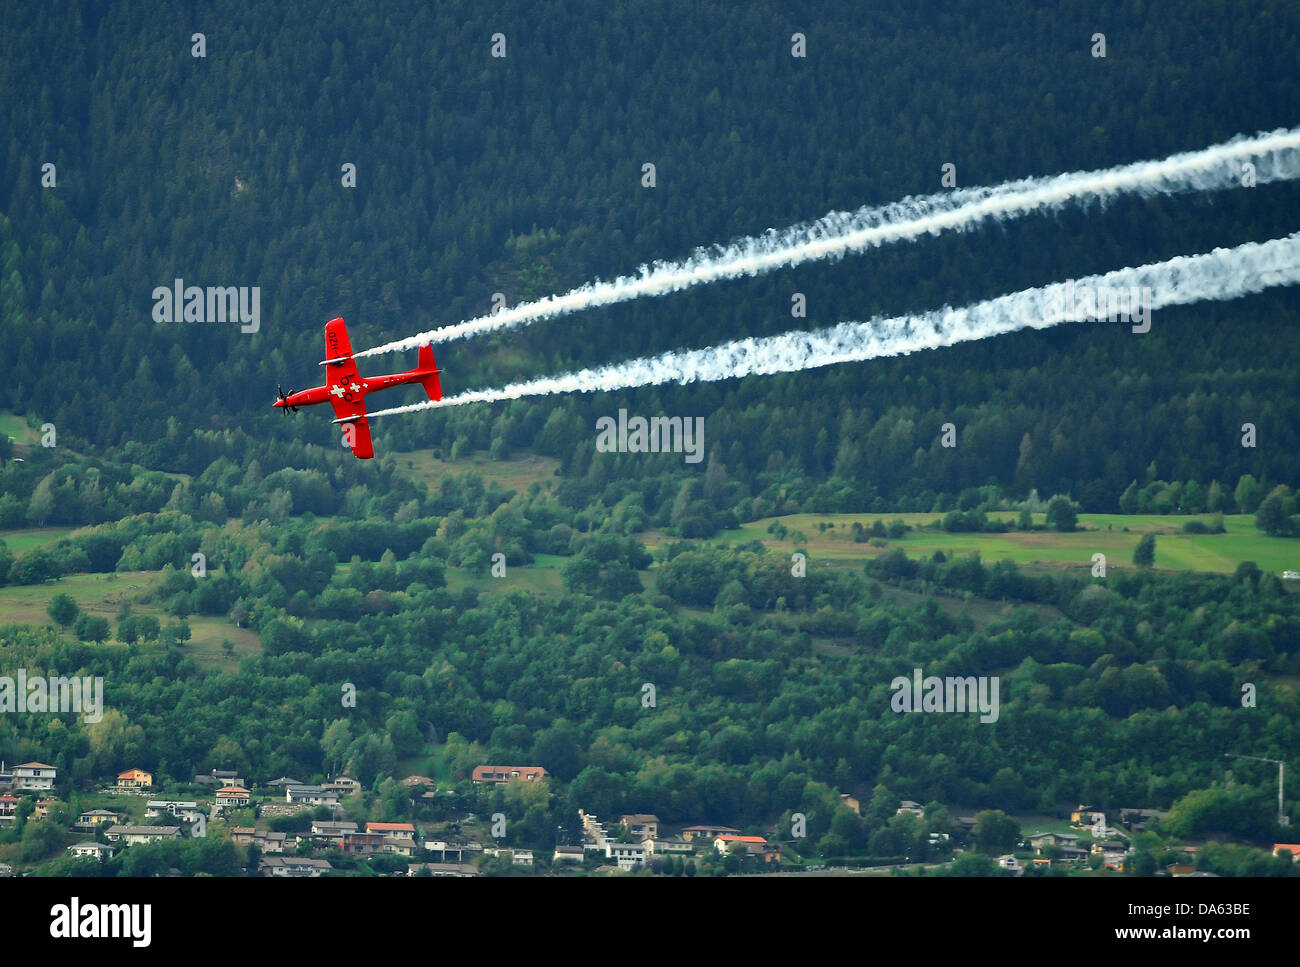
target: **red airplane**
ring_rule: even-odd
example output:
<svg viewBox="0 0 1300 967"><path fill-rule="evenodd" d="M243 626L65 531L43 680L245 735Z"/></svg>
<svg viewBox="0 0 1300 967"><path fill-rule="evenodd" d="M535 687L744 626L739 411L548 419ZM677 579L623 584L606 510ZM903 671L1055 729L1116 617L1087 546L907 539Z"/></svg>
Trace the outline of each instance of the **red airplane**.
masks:
<svg viewBox="0 0 1300 967"><path fill-rule="evenodd" d="M427 344L419 346L417 367L407 372L368 378L360 376L355 362L343 318L335 318L325 325L327 359L320 364L326 367L327 385L285 395L281 387L274 406L287 412L300 406L313 405L328 401L333 407L338 422L345 425L344 436L356 457L362 459L373 458L374 454L364 401L366 394L394 386L413 383L421 384L430 399L436 401L442 398L439 376L431 346Z"/></svg>

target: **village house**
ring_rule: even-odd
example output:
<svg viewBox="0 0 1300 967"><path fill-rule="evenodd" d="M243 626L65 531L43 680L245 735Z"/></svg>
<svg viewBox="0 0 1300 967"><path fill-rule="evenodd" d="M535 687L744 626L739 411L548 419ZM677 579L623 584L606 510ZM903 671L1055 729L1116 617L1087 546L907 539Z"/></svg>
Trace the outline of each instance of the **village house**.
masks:
<svg viewBox="0 0 1300 967"><path fill-rule="evenodd" d="M301 781L293 778L282 776L265 784L268 787L278 789L294 785L305 785Z"/></svg>
<svg viewBox="0 0 1300 967"><path fill-rule="evenodd" d="M221 786L234 786L243 787L245 784L243 779L239 777L237 771L229 770L218 770L214 769L211 774L213 779Z"/></svg>
<svg viewBox="0 0 1300 967"><path fill-rule="evenodd" d="M427 871L432 877L475 877L480 875L479 871L471 864L463 863L441 863L428 862L408 864L408 876L417 876L423 871Z"/></svg>
<svg viewBox="0 0 1300 967"><path fill-rule="evenodd" d="M907 800L901 800L895 815L911 815L919 817L924 817L924 810L923 805L915 801Z"/></svg>
<svg viewBox="0 0 1300 967"><path fill-rule="evenodd" d="M730 827L717 825L693 825L685 827L682 831L682 837L688 841L698 839L715 840L718 836L739 834L741 830Z"/></svg>
<svg viewBox="0 0 1300 967"><path fill-rule="evenodd" d="M646 849L643 843L627 843L607 842L605 849L605 855L609 858L613 858L616 862L618 869L627 871L639 868L644 865L647 855Z"/></svg>
<svg viewBox="0 0 1300 967"><path fill-rule="evenodd" d="M153 787L154 775L139 769L130 769L118 775L116 781L117 789L144 789Z"/></svg>
<svg viewBox="0 0 1300 967"><path fill-rule="evenodd" d="M758 859L764 864L778 862L780 858L780 848L775 844L769 844L764 837L729 834L725 834L714 839L714 849L719 853L725 856L740 846L744 846L748 854Z"/></svg>
<svg viewBox="0 0 1300 967"><path fill-rule="evenodd" d="M223 786L214 795L214 804L221 808L239 808L249 806L251 799L251 795L248 789L238 786Z"/></svg>
<svg viewBox="0 0 1300 967"><path fill-rule="evenodd" d="M156 818L164 814L172 816L185 822L193 823L202 812L197 802L193 801L164 801L152 800L147 802L145 814L146 818Z"/></svg>
<svg viewBox="0 0 1300 967"><path fill-rule="evenodd" d="M314 858L275 856L267 856L259 861L258 870L261 875L283 877L320 877L332 871L333 867L327 860Z"/></svg>
<svg viewBox="0 0 1300 967"><path fill-rule="evenodd" d="M97 859L102 860L112 855L112 848L106 845L95 842L82 842L68 847L67 852L75 857L91 856Z"/></svg>
<svg viewBox="0 0 1300 967"><path fill-rule="evenodd" d="M1146 831L1168 815L1168 811L1143 808L1120 808L1118 812L1120 824L1133 833Z"/></svg>
<svg viewBox="0 0 1300 967"><path fill-rule="evenodd" d="M42 798L36 802L33 812L34 819L49 819L51 807L62 802L56 798Z"/></svg>
<svg viewBox="0 0 1300 967"><path fill-rule="evenodd" d="M398 855L410 858L414 858L417 847L413 841L389 836L385 836L383 840L383 852L386 854Z"/></svg>
<svg viewBox="0 0 1300 967"><path fill-rule="evenodd" d="M1290 853L1293 862L1300 862L1300 844L1280 844L1273 844L1272 853L1275 857L1280 856L1286 853Z"/></svg>
<svg viewBox="0 0 1300 967"><path fill-rule="evenodd" d="M1075 847L1079 838L1076 834L1047 832L1036 834L1026 838L1036 855L1041 855L1047 846Z"/></svg>
<svg viewBox="0 0 1300 967"><path fill-rule="evenodd" d="M21 799L10 794L0 794L0 825L9 825L13 823L16 817L16 808Z"/></svg>
<svg viewBox="0 0 1300 967"><path fill-rule="evenodd" d="M95 809L81 812L75 826L84 829L93 829L105 823L114 824L118 823L122 814L114 811L103 809Z"/></svg>
<svg viewBox="0 0 1300 967"><path fill-rule="evenodd" d="M561 845L555 847L552 862L553 866L557 866L563 863L581 863L584 858L585 852L583 848L578 846L569 846Z"/></svg>
<svg viewBox="0 0 1300 967"><path fill-rule="evenodd" d="M12 772L13 780L13 787L15 791L39 791L52 789L56 778L56 770L54 766L38 762L29 762L14 767Z"/></svg>
<svg viewBox="0 0 1300 967"><path fill-rule="evenodd" d="M253 827L237 827L231 828L231 835L232 841L239 845L247 847L252 846L258 847L262 853L279 854L285 852L287 845L287 834L282 832L270 832L257 830Z"/></svg>
<svg viewBox="0 0 1300 967"><path fill-rule="evenodd" d="M578 810L580 819L583 825L584 835L586 839L603 849L607 841L613 838L608 834L603 825L594 814L585 813L582 809Z"/></svg>
<svg viewBox="0 0 1300 967"><path fill-rule="evenodd" d="M326 781L321 787L325 792L333 792L340 799L361 793L361 785L357 780L346 776L340 776Z"/></svg>
<svg viewBox="0 0 1300 967"><path fill-rule="evenodd" d="M341 846L343 835L357 832L358 824L351 821L323 821L317 820L312 822L310 829L311 836L316 840L318 845Z"/></svg>
<svg viewBox="0 0 1300 967"><path fill-rule="evenodd" d="M618 819L620 824L627 827L632 836L638 840L649 838L656 838L658 834L659 821L658 817L652 814L625 814Z"/></svg>
<svg viewBox="0 0 1300 967"><path fill-rule="evenodd" d="M689 854L694 852L694 846L688 841L680 837L661 836L654 838L648 837L642 840L648 855L652 853L659 854Z"/></svg>
<svg viewBox="0 0 1300 967"><path fill-rule="evenodd" d="M110 840L124 842L128 845L161 841L181 838L181 832L179 827L171 826L148 826L114 825L106 831L105 836Z"/></svg>
<svg viewBox="0 0 1300 967"><path fill-rule="evenodd" d="M252 845L257 846L263 853L278 854L286 852L292 845L296 845L296 840L290 845L287 833L274 831L259 831L254 836Z"/></svg>
<svg viewBox="0 0 1300 967"><path fill-rule="evenodd" d="M513 865L534 866L534 856L532 850L528 849L497 847L487 847L482 850L482 855L504 857L509 858Z"/></svg>
<svg viewBox="0 0 1300 967"><path fill-rule="evenodd" d="M378 833L414 844L416 837L415 827L410 823L367 822L365 829L367 833Z"/></svg>
<svg viewBox="0 0 1300 967"><path fill-rule="evenodd" d="M515 779L521 779L525 781L539 781L548 777L549 773L541 766L509 766L481 765L474 768L471 781L475 784L503 784Z"/></svg>
<svg viewBox="0 0 1300 967"><path fill-rule="evenodd" d="M1092 843L1091 850L1092 855L1100 855L1104 866L1117 871L1122 871L1125 858L1129 852L1128 844L1119 840L1099 840Z"/></svg>
<svg viewBox="0 0 1300 967"><path fill-rule="evenodd" d="M426 853L437 857L437 862L447 864L456 864L468 862L472 858L472 854L482 852L482 847L474 844L452 844L442 841L426 841L424 848Z"/></svg>
<svg viewBox="0 0 1300 967"><path fill-rule="evenodd" d="M345 855L370 856L384 852L385 835L381 833L355 832L344 833L339 844L339 848Z"/></svg>
<svg viewBox="0 0 1300 967"><path fill-rule="evenodd" d="M286 786L286 803L337 806L339 801L338 793L331 790L326 790L321 786L315 785Z"/></svg>

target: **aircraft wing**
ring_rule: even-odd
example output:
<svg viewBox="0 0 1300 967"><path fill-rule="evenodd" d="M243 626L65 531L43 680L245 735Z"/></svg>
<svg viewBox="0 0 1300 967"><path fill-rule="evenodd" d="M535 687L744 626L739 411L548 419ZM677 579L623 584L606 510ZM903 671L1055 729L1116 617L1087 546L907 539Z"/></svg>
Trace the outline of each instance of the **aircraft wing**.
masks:
<svg viewBox="0 0 1300 967"><path fill-rule="evenodd" d="M362 459L373 458L373 449L364 400L366 385L360 377L355 362L351 357L352 352L343 318L336 318L325 326L327 358L341 360L326 365L328 397L338 420L343 422L345 439L350 440L354 455Z"/></svg>
<svg viewBox="0 0 1300 967"><path fill-rule="evenodd" d="M368 421L364 415L364 406L361 406L362 415L354 419L350 419L342 424L344 440L350 443L352 451L358 459L372 459L374 455L373 445ZM335 412L340 412L337 406Z"/></svg>
<svg viewBox="0 0 1300 967"><path fill-rule="evenodd" d="M344 441L349 444L355 456L361 459L371 459L374 454L372 441L363 398L359 396L351 400L346 400L331 394L330 401L336 415L336 422L341 423Z"/></svg>

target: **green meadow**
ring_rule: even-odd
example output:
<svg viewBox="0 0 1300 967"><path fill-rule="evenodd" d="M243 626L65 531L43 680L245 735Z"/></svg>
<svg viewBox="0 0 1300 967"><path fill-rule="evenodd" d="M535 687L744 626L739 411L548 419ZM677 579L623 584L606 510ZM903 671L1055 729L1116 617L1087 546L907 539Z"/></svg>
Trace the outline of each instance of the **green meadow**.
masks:
<svg viewBox="0 0 1300 967"><path fill-rule="evenodd" d="M771 548L791 551L800 550L824 560L860 561L899 547L910 556L928 556L939 550L949 555L978 552L988 564L1007 558L1022 566L1090 568L1093 554L1105 553L1108 567L1130 567L1137 542L1148 532L1156 536L1156 568L1231 573L1242 561L1254 561L1262 570L1280 575L1283 570L1300 570L1300 540L1268 536L1255 528L1253 515L1224 516L1224 534L1184 534L1181 526L1190 519L1211 523L1210 515L1187 516L1080 514L1078 530L1066 534L1044 529L1001 533L947 533L929 526L943 519L942 513L906 513L898 514L802 514L758 520L714 537L712 543L739 543L757 540ZM883 547L853 542L851 530L855 521L868 529L878 519L886 524L899 519L913 527L901 539L886 539ZM646 534L645 539L652 548L671 542L672 538ZM784 539L777 539L768 528L776 521L788 529ZM1015 521L1015 512L993 512L988 518ZM1044 514L1035 514L1034 527L1046 528Z"/></svg>

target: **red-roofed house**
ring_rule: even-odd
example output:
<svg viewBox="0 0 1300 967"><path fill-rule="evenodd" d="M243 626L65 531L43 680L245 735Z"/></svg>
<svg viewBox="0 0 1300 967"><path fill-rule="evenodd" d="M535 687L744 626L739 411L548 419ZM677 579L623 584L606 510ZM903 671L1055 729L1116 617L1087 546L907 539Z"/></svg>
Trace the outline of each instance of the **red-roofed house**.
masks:
<svg viewBox="0 0 1300 967"><path fill-rule="evenodd" d="M412 823L367 822L365 829L366 833L380 833L391 838L413 842L415 838L415 829Z"/></svg>
<svg viewBox="0 0 1300 967"><path fill-rule="evenodd" d="M716 837L714 841L714 849L725 855L738 845L743 845L746 849L748 854L757 858L764 863L778 862L780 858L780 847L776 844L769 844L764 837L727 834Z"/></svg>
<svg viewBox="0 0 1300 967"><path fill-rule="evenodd" d="M215 793L214 798L215 804L220 807L241 807L248 806L250 802L250 792L245 788L238 786L225 786Z"/></svg>
<svg viewBox="0 0 1300 967"><path fill-rule="evenodd" d="M1274 844L1272 852L1274 856L1279 856L1286 852L1290 852L1293 862L1300 862L1300 844Z"/></svg>
<svg viewBox="0 0 1300 967"><path fill-rule="evenodd" d="M536 781L548 777L549 773L541 766L506 766L482 765L474 768L472 775L472 782L476 784L491 783L506 783L514 779L521 779L525 781Z"/></svg>
<svg viewBox="0 0 1300 967"><path fill-rule="evenodd" d="M152 788L154 775L139 769L132 769L118 775L116 784L118 788Z"/></svg>

